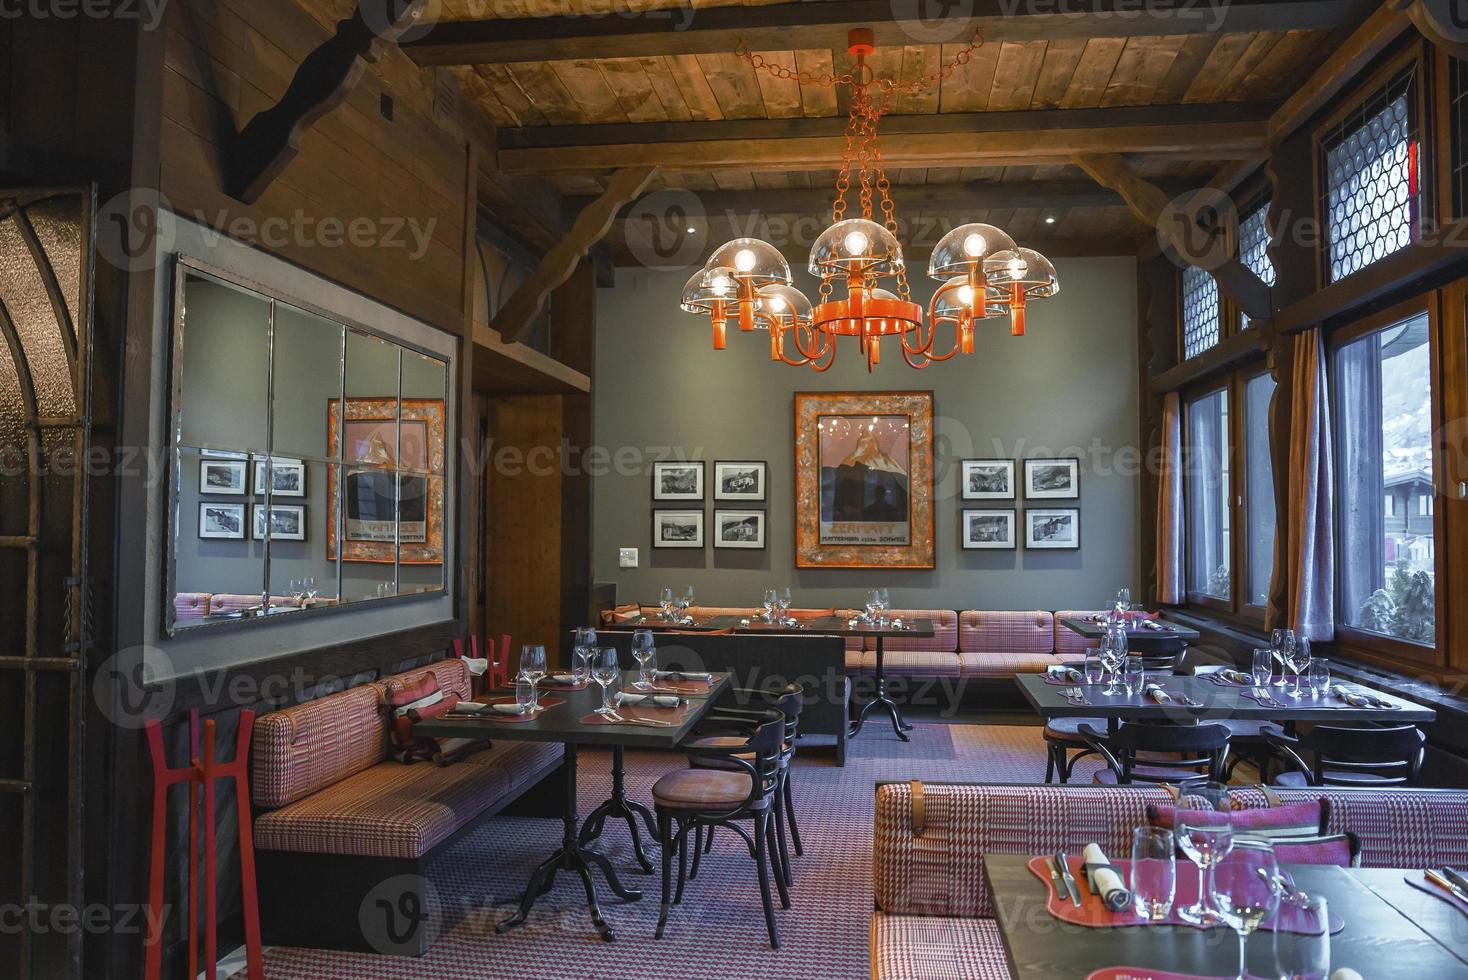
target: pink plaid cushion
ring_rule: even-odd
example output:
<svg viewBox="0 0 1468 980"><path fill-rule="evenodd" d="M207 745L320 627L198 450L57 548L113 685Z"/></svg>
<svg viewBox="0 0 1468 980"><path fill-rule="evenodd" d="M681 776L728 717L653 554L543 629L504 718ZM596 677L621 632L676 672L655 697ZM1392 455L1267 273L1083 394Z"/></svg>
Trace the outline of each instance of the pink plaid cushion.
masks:
<svg viewBox="0 0 1468 980"><path fill-rule="evenodd" d="M966 652L1050 654L1054 651L1053 614L1047 611L969 611L961 612L959 619L959 651Z"/></svg>
<svg viewBox="0 0 1468 980"><path fill-rule="evenodd" d="M895 915L875 913L872 920L871 933L872 980L1008 980L1009 975L1003 941L996 922L990 919Z"/></svg>
<svg viewBox="0 0 1468 980"><path fill-rule="evenodd" d="M384 678L379 681L388 696L418 683L423 674L433 673L439 690L459 700L466 700L472 697L470 677L467 666L461 658L452 657L409 671Z"/></svg>
<svg viewBox="0 0 1468 980"><path fill-rule="evenodd" d="M175 622L198 621L210 614L213 596L208 593L177 593L174 600Z"/></svg>
<svg viewBox="0 0 1468 980"><path fill-rule="evenodd" d="M421 856L508 793L514 792L559 762L562 754L558 746L534 743L504 742L469 757L473 764L405 766L385 761L303 799L260 816L254 824L256 846L263 849L409 859Z"/></svg>
<svg viewBox="0 0 1468 980"><path fill-rule="evenodd" d="M1352 867L1357 861L1349 835L1343 834L1333 835L1274 842L1273 848L1277 861L1286 864L1313 864Z"/></svg>
<svg viewBox="0 0 1468 980"><path fill-rule="evenodd" d="M890 637L884 640L884 647L887 652L898 651L939 651L953 654L958 648L958 618L956 613L950 610L924 609L889 610L888 615L894 618L901 618L906 622L921 619L931 620L934 630L934 636L930 638L912 638Z"/></svg>
<svg viewBox="0 0 1468 980"><path fill-rule="evenodd" d="M287 805L383 761L388 750L388 733L381 707L382 688L372 683L259 717L255 724L252 751L252 799L260 807L273 808Z"/></svg>
<svg viewBox="0 0 1468 980"><path fill-rule="evenodd" d="M885 649L884 654L884 671L891 676L922 677L960 677L960 656L950 651L910 651ZM852 669L852 663L858 663L863 672L875 672L876 653L873 649L860 653L848 652L847 659L848 669Z"/></svg>
<svg viewBox="0 0 1468 980"><path fill-rule="evenodd" d="M1047 654L965 652L960 654L962 676L979 678L1012 677L1017 674L1042 672L1049 666L1057 662L1055 658Z"/></svg>
<svg viewBox="0 0 1468 980"><path fill-rule="evenodd" d="M1323 833L1328 824L1329 804L1324 800L1311 800L1306 802L1272 807L1260 807L1238 810L1233 815L1233 827L1247 836L1272 840L1315 837ZM1156 826L1172 829L1175 821L1175 806L1168 804L1147 807L1148 821Z"/></svg>
<svg viewBox="0 0 1468 980"><path fill-rule="evenodd" d="M1054 613L1055 650L1057 654L1069 656L1083 656L1086 648L1098 646L1098 641L1085 639L1080 635L1062 625L1062 619L1087 619L1093 616L1104 615L1105 610L1061 610ZM1128 614L1129 619L1135 620L1160 618L1158 614L1136 611Z"/></svg>

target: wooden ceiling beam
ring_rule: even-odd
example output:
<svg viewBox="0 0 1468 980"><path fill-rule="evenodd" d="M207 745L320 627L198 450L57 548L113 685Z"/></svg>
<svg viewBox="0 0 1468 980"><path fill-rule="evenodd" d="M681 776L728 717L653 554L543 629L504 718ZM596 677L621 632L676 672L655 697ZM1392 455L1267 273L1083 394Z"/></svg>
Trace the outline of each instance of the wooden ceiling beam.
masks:
<svg viewBox="0 0 1468 980"><path fill-rule="evenodd" d="M799 32L798 49L845 51L849 28L871 27L878 47L962 42L979 30L987 41L1028 41L1337 29L1355 22L1372 5L1364 0L1232 0L1223 4L1183 0L1152 0L1143 7L1135 0L1088 0L1082 13L1070 4L1029 4L1006 0L971 0L967 21L955 16L924 20L922 4L895 4L887 0L830 0L818 3L794 2L755 6L681 6L594 17L572 15L438 22L402 47L419 65L434 66L639 57L733 52L742 39L752 51L792 50L792 32Z"/></svg>

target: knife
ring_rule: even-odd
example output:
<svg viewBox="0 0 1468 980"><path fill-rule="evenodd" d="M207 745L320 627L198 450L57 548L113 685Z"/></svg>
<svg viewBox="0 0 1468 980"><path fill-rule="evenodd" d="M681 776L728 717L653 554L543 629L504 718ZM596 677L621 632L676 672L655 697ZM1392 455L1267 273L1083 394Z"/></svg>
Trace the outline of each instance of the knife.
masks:
<svg viewBox="0 0 1468 980"><path fill-rule="evenodd" d="M1435 869L1426 869L1423 875L1429 880L1443 888L1460 901L1468 902L1468 893L1461 889Z"/></svg>
<svg viewBox="0 0 1468 980"><path fill-rule="evenodd" d="M1057 853L1055 860L1061 872L1061 875L1071 900L1076 907L1082 907L1082 901L1076 880L1070 870L1065 852L1061 851Z"/></svg>
<svg viewBox="0 0 1468 980"><path fill-rule="evenodd" d="M1057 900L1064 900L1067 896L1064 881L1053 857L1045 858L1046 864L1050 871L1051 880L1051 884L1055 891Z"/></svg>
<svg viewBox="0 0 1468 980"><path fill-rule="evenodd" d="M1443 875L1460 889L1468 894L1468 877L1466 877L1451 866L1446 866L1440 870Z"/></svg>

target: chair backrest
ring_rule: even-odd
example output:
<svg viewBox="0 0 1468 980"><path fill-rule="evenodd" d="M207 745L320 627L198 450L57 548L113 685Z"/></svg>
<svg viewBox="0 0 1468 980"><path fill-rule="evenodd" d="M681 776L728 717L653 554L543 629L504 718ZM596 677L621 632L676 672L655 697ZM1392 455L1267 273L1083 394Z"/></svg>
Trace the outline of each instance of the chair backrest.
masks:
<svg viewBox="0 0 1468 980"><path fill-rule="evenodd" d="M1202 769L1215 779L1221 774L1223 760L1228 750L1230 731L1225 725L1178 725L1129 722L1122 725L1115 733L1107 735L1083 724L1080 729L1082 736L1101 753L1121 784L1129 784L1135 779L1150 782L1174 782L1196 777ZM1134 770L1139 761L1150 769L1167 770L1164 776L1135 774Z"/></svg>
<svg viewBox="0 0 1468 980"><path fill-rule="evenodd" d="M1406 725L1383 728L1358 728L1318 725L1299 738L1299 746L1314 754L1312 781L1317 785L1413 785L1416 781L1425 751L1425 736L1416 726Z"/></svg>

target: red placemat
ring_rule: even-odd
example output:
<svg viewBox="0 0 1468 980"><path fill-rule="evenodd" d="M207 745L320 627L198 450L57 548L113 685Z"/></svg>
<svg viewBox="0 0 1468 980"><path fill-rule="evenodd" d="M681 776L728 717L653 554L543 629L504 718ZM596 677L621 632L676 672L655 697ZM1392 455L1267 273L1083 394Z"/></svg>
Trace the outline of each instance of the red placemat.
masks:
<svg viewBox="0 0 1468 980"><path fill-rule="evenodd" d="M704 680L672 680L665 678L654 678L653 683L656 689L645 691L629 688L632 693L653 693L676 694L684 696L706 696L712 691L712 683ZM719 679L717 674L714 679Z"/></svg>
<svg viewBox="0 0 1468 980"><path fill-rule="evenodd" d="M628 719L664 723L672 722L670 729L683 721L688 709L687 704L674 708L638 705L624 705L618 706L614 703L613 707L621 717ZM581 718L579 723L587 725L614 725L619 723L599 714L591 713Z"/></svg>
<svg viewBox="0 0 1468 980"><path fill-rule="evenodd" d="M1429 880L1422 870L1407 872L1404 877L1408 884L1420 890L1437 897L1452 905L1464 914L1468 914L1468 904L1462 901L1445 889Z"/></svg>
<svg viewBox="0 0 1468 980"><path fill-rule="evenodd" d="M1042 881L1047 893L1046 909L1054 917L1070 924L1100 928L1147 925L1187 926L1194 928L1226 927L1220 922L1205 927L1187 922L1178 915L1178 910L1195 904L1199 895L1197 870L1191 863L1178 862L1176 892L1172 910L1167 919L1155 923L1140 920L1131 909L1113 913L1087 886L1082 860L1077 856L1068 856L1068 863L1081 891L1082 905L1078 909L1069 898L1060 900L1052 887L1048 859L1042 856L1029 859L1028 868ZM1261 925L1261 929L1288 928L1289 906L1283 907ZM1129 880L1129 861L1111 861L1112 867L1125 883ZM1344 922L1331 910L1330 915L1331 934L1339 933L1344 927ZM1280 926L1281 915L1285 917L1286 925Z"/></svg>
<svg viewBox="0 0 1468 980"><path fill-rule="evenodd" d="M540 712L512 715L490 712L471 715L456 715L454 720L469 719L494 723L521 723L533 720L551 708L564 703L565 699L543 694L539 697ZM489 704L516 703L515 696L491 696L471 699L475 702Z"/></svg>

